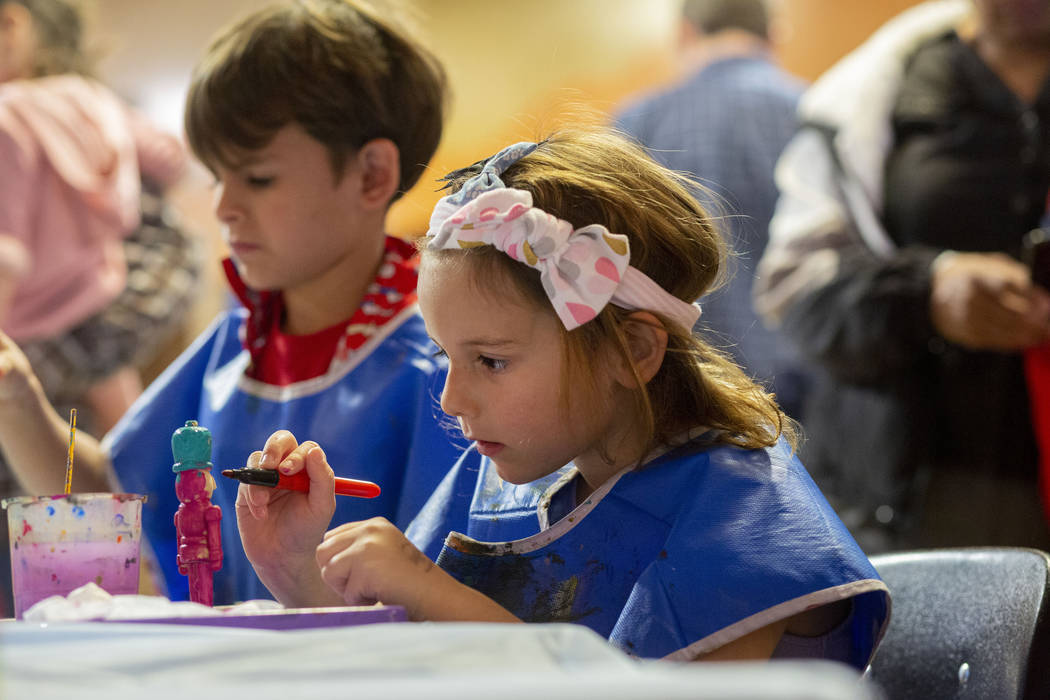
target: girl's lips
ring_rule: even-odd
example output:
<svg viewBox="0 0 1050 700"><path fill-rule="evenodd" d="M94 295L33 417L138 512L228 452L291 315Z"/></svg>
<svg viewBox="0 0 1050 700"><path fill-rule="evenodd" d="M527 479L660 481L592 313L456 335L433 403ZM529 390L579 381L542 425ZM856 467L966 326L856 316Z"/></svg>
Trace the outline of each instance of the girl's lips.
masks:
<svg viewBox="0 0 1050 700"><path fill-rule="evenodd" d="M496 442L490 442L481 440L477 440L476 443L478 452L484 456L493 457L503 450L504 444Z"/></svg>

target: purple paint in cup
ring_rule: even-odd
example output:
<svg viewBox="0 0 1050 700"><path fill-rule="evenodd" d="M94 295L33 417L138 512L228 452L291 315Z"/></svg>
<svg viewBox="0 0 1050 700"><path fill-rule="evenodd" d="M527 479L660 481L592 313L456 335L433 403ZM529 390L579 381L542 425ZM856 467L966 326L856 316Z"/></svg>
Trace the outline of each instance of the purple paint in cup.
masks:
<svg viewBox="0 0 1050 700"><path fill-rule="evenodd" d="M8 498L0 502L7 511L10 539L12 587L16 617L21 618L24 612L36 602L53 595L65 595L82 585L92 581L112 595L138 593L141 534L141 509L145 496L133 494L86 493L50 496Z"/></svg>

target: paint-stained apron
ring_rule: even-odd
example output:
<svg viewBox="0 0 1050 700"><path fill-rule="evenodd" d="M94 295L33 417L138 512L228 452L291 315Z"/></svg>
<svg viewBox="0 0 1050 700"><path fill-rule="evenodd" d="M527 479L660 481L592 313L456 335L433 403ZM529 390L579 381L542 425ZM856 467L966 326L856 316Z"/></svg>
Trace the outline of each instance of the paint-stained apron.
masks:
<svg viewBox="0 0 1050 700"><path fill-rule="evenodd" d="M818 605L852 598L851 647L844 655L857 669L866 666L889 617L888 590L788 446L782 443L764 451L706 445L700 439L613 478L579 506L547 527L547 511L576 475L572 467L536 483L518 486L501 481L492 462L469 450L450 473L409 530L410 538L458 580L485 593L526 622L564 621L586 625L628 653L641 657L690 659L772 623Z"/></svg>

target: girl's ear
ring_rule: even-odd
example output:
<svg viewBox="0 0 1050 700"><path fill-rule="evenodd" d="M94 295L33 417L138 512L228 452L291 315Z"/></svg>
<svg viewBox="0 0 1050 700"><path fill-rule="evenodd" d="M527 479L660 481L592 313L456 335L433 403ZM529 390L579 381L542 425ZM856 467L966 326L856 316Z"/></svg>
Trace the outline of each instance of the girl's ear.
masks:
<svg viewBox="0 0 1050 700"><path fill-rule="evenodd" d="M398 147L390 139L379 138L366 142L356 155L357 164L361 171L361 192L362 202L369 208L386 208L395 194L400 183L400 155Z"/></svg>
<svg viewBox="0 0 1050 700"><path fill-rule="evenodd" d="M628 316L623 327L632 361L643 383L648 383L655 375L662 365L666 352L668 341L668 333L655 315L647 311L635 311ZM622 367L617 373L617 382L628 388L636 388L637 381L630 367Z"/></svg>

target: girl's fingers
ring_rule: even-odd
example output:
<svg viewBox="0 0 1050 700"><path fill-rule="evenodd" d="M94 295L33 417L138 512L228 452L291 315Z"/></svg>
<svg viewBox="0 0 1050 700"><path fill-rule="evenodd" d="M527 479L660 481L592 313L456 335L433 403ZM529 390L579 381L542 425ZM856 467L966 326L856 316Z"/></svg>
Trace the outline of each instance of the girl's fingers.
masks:
<svg viewBox="0 0 1050 700"><path fill-rule="evenodd" d="M281 456L275 463L274 461L272 468L280 470L282 474L294 474L305 468L307 455L314 449L320 449L316 442L307 441ZM323 451L321 454L323 460Z"/></svg>
<svg viewBox="0 0 1050 700"><path fill-rule="evenodd" d="M382 551L388 541L383 537L393 531L399 532L389 521L381 517L377 517L367 520L344 523L326 532L316 550L316 557L318 565L323 567L336 556L353 556L348 553L360 540L379 547L371 547L369 551Z"/></svg>
<svg viewBox="0 0 1050 700"><path fill-rule="evenodd" d="M323 567L338 553L348 548L353 544L354 540L353 528L347 527L355 523L348 523L325 533L321 543L318 546L316 550L316 559L319 566Z"/></svg>
<svg viewBox="0 0 1050 700"><path fill-rule="evenodd" d="M372 604L376 602L374 597L366 592L362 587L362 579L360 575L355 576L355 557L345 549L337 552L321 567L321 576L323 581L333 590L342 597L345 603L349 605L355 605Z"/></svg>
<svg viewBox="0 0 1050 700"><path fill-rule="evenodd" d="M246 507L256 520L262 520L266 518L268 514L268 501L259 502L254 500L259 495L253 493L253 489L257 490L260 487L255 487L245 484L239 484L238 491L235 507Z"/></svg>
<svg viewBox="0 0 1050 700"><path fill-rule="evenodd" d="M327 531L324 536L324 540L346 534L348 534L360 527L362 521L351 521L338 525L338 526Z"/></svg>
<svg viewBox="0 0 1050 700"><path fill-rule="evenodd" d="M269 469L276 469L283 460L298 447L298 443L293 434L286 430L278 430L269 436L264 445L261 458L258 467Z"/></svg>
<svg viewBox="0 0 1050 700"><path fill-rule="evenodd" d="M342 593L342 586L338 585L340 581L345 579L350 567L345 557L339 557L344 550L340 549L328 549L327 556L322 557L319 551L317 558L322 577L329 586L337 590ZM339 566L340 560L343 565Z"/></svg>
<svg viewBox="0 0 1050 700"><path fill-rule="evenodd" d="M312 507L321 510L331 510L334 514L335 500L335 480L334 472L328 464L323 450L315 443L307 442L302 446L307 448L304 457L305 466L311 482L311 486L308 495Z"/></svg>
<svg viewBox="0 0 1050 700"><path fill-rule="evenodd" d="M268 505L274 490L267 487L254 485L244 484L246 495L246 499L250 505L258 507L264 507Z"/></svg>

